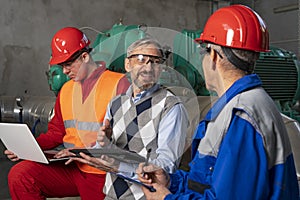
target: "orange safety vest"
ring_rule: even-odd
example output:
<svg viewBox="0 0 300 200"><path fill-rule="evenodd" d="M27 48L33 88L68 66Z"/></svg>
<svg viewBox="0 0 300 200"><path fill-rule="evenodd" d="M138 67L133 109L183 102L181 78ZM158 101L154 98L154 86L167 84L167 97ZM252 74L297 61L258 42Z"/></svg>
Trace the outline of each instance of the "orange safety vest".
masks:
<svg viewBox="0 0 300 200"><path fill-rule="evenodd" d="M62 117L64 122L66 133L63 139L64 145L66 147L89 147L95 144L97 138L97 134L102 124L106 111L107 106L112 97L116 96L117 86L119 81L124 75L119 73L113 72L107 70L102 73L88 96L82 104L82 91L81 84L72 80L64 84L60 93L60 102ZM78 161L77 166L83 171L88 173L105 174L105 172L85 164L79 163Z"/></svg>

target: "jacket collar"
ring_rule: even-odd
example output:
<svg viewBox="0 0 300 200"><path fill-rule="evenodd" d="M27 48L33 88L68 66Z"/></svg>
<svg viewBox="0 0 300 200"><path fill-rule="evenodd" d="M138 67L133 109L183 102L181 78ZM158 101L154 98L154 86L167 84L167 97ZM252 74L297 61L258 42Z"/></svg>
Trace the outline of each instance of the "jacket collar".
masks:
<svg viewBox="0 0 300 200"><path fill-rule="evenodd" d="M256 87L258 87L262 85L262 83L259 77L255 74L250 74L252 75L247 75L238 80L218 99L213 106L208 112L204 119L204 120L209 121L215 119L227 103L234 97L238 94Z"/></svg>

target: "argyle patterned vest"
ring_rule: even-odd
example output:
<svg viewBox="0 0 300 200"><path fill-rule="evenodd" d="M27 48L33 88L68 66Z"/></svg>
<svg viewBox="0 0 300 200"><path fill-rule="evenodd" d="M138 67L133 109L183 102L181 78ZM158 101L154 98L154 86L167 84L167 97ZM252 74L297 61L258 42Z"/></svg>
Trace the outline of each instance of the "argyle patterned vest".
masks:
<svg viewBox="0 0 300 200"><path fill-rule="evenodd" d="M167 90L160 88L152 94L143 98L135 104L133 102L131 97L124 95L119 96L112 101L110 109L112 116L111 122L113 126L113 132L112 141L119 147L137 153L146 158L147 150L151 148L152 152L150 158L154 159L158 156L156 155L157 143L157 137L159 126L161 120L175 104L179 103L180 99ZM113 174L107 173L106 177L106 181L104 189L104 193L106 194L106 199L145 199L144 195L140 187L134 183L130 183L120 178Z"/></svg>

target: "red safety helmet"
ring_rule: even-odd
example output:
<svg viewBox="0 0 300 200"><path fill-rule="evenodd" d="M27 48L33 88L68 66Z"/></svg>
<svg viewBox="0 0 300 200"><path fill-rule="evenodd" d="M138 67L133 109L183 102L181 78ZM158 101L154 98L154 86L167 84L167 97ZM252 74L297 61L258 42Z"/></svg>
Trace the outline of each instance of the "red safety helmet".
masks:
<svg viewBox="0 0 300 200"><path fill-rule="evenodd" d="M269 36L268 31L264 22L262 18L254 11L250 8L246 6L242 5L233 5L225 7L219 9L210 16L208 20L200 37L195 40L201 42L213 43L222 46L241 49L250 50L258 52L265 52L269 51Z"/></svg>
<svg viewBox="0 0 300 200"><path fill-rule="evenodd" d="M90 43L89 39L86 36L83 32L76 28L72 27L67 27L60 30L56 33L52 39L51 47L52 49L52 56L49 63L51 65L62 63L70 59L73 54L82 49L87 47Z"/></svg>

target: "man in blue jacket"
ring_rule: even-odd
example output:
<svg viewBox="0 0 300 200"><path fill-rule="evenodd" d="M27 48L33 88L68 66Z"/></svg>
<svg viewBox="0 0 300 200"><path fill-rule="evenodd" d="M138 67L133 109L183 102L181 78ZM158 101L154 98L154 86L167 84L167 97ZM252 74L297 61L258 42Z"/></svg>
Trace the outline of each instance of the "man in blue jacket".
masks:
<svg viewBox="0 0 300 200"><path fill-rule="evenodd" d="M286 129L280 113L272 100L262 87L261 81L257 75L253 73L255 63L259 56L259 52L267 52L269 48L269 35L264 22L258 14L246 6L240 5L232 5L218 10L209 18L201 36L195 40L201 44L203 57L202 64L207 89L216 92L219 98L209 111L203 121L200 122L194 136L192 146L192 159L189 172L179 170L174 174L169 174L153 165L145 166L141 164L138 171L140 181L154 186L157 192L151 192L144 188L143 189L147 199L247 199L299 199L299 192L293 156Z"/></svg>

